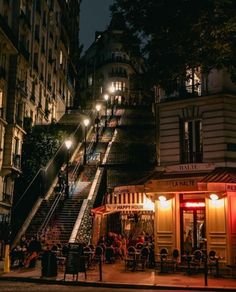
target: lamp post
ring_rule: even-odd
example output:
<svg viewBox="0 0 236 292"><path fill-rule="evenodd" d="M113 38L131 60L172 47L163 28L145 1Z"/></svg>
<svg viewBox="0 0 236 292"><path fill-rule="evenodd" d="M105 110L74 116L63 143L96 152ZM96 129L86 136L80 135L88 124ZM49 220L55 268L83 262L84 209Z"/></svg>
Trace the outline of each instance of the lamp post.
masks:
<svg viewBox="0 0 236 292"><path fill-rule="evenodd" d="M113 116L114 108L114 101L115 97L113 95L113 99L111 99L111 116ZM116 87L112 86L109 88L109 92L112 94L114 94L115 90L115 88Z"/></svg>
<svg viewBox="0 0 236 292"><path fill-rule="evenodd" d="M100 123L99 117L99 113L101 109L101 105L100 104L96 104L96 106L97 116L95 120L96 126L96 143L98 143L99 137L99 121Z"/></svg>
<svg viewBox="0 0 236 292"><path fill-rule="evenodd" d="M104 98L106 102L105 118L105 129L107 126L107 112L108 102L109 96L110 95L106 94L105 93Z"/></svg>
<svg viewBox="0 0 236 292"><path fill-rule="evenodd" d="M89 124L89 119L84 119L84 120L83 122L85 127L84 128L84 159L83 164L86 165L86 159L87 161L86 157L87 155L86 151L87 145L86 146L87 142L86 140L87 132L87 127Z"/></svg>
<svg viewBox="0 0 236 292"><path fill-rule="evenodd" d="M69 139L68 138L65 142L65 144L67 151L67 159L66 174L66 186L65 193L67 199L69 196L69 161L70 153L70 149L72 145L72 141Z"/></svg>

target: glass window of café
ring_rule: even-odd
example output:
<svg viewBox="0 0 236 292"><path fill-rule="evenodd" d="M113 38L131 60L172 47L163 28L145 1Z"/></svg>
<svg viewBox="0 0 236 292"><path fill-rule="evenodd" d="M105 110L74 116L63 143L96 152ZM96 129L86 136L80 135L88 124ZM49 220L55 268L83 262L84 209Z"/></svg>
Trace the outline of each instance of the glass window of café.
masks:
<svg viewBox="0 0 236 292"><path fill-rule="evenodd" d="M181 254L191 254L194 250L199 249L203 250L206 248L205 229L206 224L205 223L205 200L185 199L182 197L180 205L180 217L181 239Z"/></svg>

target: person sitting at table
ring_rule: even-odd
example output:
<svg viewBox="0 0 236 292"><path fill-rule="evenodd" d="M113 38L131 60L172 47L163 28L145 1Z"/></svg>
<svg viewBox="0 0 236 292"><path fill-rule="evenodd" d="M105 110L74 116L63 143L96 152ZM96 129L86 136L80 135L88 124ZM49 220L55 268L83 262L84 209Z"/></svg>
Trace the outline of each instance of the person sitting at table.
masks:
<svg viewBox="0 0 236 292"><path fill-rule="evenodd" d="M191 254L192 252L192 230L190 229L187 236L186 237L184 244L184 250L186 254Z"/></svg>

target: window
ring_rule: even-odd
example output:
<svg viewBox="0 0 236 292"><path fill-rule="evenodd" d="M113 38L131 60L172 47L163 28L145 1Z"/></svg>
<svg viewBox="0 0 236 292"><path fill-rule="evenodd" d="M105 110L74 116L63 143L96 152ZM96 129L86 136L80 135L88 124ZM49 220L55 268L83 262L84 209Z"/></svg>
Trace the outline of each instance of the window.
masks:
<svg viewBox="0 0 236 292"><path fill-rule="evenodd" d="M202 162L203 155L202 154L202 121L200 120L181 120L180 125L180 157L181 163L193 163Z"/></svg>
<svg viewBox="0 0 236 292"><path fill-rule="evenodd" d="M112 87L115 88L116 91L125 91L125 83L123 82L112 82Z"/></svg>
<svg viewBox="0 0 236 292"><path fill-rule="evenodd" d="M60 51L59 64L62 65L63 63L63 54L61 50Z"/></svg>
<svg viewBox="0 0 236 292"><path fill-rule="evenodd" d="M90 76L88 76L88 86L92 86L93 82L93 78L90 74Z"/></svg>

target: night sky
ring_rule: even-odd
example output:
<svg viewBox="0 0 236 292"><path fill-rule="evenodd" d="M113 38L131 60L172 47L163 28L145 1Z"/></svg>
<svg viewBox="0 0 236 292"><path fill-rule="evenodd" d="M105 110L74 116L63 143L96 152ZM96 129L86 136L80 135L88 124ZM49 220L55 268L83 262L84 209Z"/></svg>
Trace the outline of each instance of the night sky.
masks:
<svg viewBox="0 0 236 292"><path fill-rule="evenodd" d="M90 45L91 45L94 40L95 35L95 31L104 31L107 27L110 21L110 14L109 7L113 2L113 0L82 0L81 6L80 17L80 42L81 46L83 43L84 47L83 53Z"/></svg>

